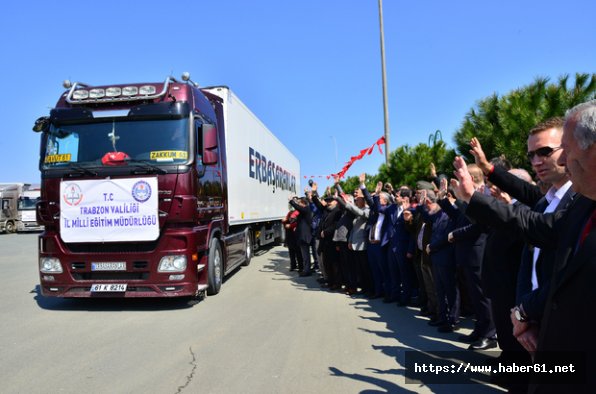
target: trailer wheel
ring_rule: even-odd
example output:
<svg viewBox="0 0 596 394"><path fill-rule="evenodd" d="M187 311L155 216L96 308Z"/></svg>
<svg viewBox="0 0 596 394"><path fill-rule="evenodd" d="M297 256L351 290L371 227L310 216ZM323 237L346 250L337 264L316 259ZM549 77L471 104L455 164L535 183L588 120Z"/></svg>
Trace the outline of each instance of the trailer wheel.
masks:
<svg viewBox="0 0 596 394"><path fill-rule="evenodd" d="M242 264L243 266L247 266L250 264L253 254L253 249L252 234L251 230L247 230L246 232L245 241L245 260Z"/></svg>
<svg viewBox="0 0 596 394"><path fill-rule="evenodd" d="M14 222L12 221L8 221L7 223L6 221L5 229L6 233L15 233L16 231L16 226Z"/></svg>
<svg viewBox="0 0 596 394"><path fill-rule="evenodd" d="M213 238L210 244L208 262L208 284L207 295L213 295L218 294L221 288L222 281L223 277L223 264L221 248L218 239Z"/></svg>

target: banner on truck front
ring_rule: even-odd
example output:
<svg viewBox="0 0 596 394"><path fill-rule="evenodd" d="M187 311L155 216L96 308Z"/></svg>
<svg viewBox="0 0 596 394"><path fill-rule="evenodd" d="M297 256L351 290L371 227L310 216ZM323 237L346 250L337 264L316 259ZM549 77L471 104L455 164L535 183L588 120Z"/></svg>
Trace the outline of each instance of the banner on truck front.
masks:
<svg viewBox="0 0 596 394"><path fill-rule="evenodd" d="M77 181L62 181L60 188L60 226L61 236L64 242L95 242L152 241L157 239L159 235L158 200L158 192L157 179L152 176L142 178L89 180Z"/></svg>

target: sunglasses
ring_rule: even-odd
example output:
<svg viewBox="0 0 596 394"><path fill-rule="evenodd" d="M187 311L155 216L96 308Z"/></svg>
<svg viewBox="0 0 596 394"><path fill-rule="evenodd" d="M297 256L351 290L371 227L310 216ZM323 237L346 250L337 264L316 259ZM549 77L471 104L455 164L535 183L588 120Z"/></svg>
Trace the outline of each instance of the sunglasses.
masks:
<svg viewBox="0 0 596 394"><path fill-rule="evenodd" d="M545 146L537 149L536 150L527 152L527 156L530 161L534 158L535 154L536 155L543 158L548 157L549 157L556 151L562 149L561 145L557 147L552 148L554 147Z"/></svg>

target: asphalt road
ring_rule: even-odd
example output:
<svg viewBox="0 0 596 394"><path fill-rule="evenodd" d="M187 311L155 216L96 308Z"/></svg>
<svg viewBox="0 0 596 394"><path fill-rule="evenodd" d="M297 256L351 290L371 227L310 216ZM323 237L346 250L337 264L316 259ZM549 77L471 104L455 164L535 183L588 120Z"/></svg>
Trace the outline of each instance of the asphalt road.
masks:
<svg viewBox="0 0 596 394"><path fill-rule="evenodd" d="M405 383L405 350L446 351L463 351L465 346L455 341L458 334L440 334L416 314L417 310L321 290L314 277L302 278L288 271L289 264L285 248L277 247L259 253L248 267L244 267L227 278L219 295L210 297L193 306L174 300L72 300L41 297L38 292L37 234L1 234L0 239L0 267L2 274L0 292L0 393L343 393L394 393L425 392L448 393L501 393L502 389L484 384L459 384ZM469 333L473 322L464 321L461 333Z"/></svg>

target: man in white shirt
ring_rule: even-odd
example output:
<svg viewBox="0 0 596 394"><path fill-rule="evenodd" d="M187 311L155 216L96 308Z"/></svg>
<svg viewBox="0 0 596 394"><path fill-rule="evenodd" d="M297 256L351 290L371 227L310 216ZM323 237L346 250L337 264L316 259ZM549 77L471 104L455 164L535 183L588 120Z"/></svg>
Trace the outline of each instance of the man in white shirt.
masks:
<svg viewBox="0 0 596 394"><path fill-rule="evenodd" d="M477 139L473 138L471 142L472 152L477 163L491 182L495 184L521 202L531 207L534 211L546 213L566 208L574 196L565 167L556 163L562 153L561 144L564 122L562 118L551 118L535 126L529 133L527 144L527 156L539 180L552 185L543 197L539 187L515 181L512 177L495 170L488 162ZM555 244L552 249L542 250L528 245L522 255L522 260L519 272L515 307L511 314L511 318L514 328L514 334L522 345L528 350L535 349L533 336L537 332L550 286L550 281L553 269Z"/></svg>

